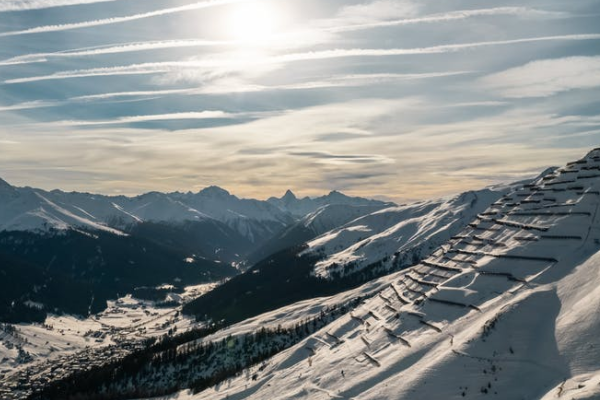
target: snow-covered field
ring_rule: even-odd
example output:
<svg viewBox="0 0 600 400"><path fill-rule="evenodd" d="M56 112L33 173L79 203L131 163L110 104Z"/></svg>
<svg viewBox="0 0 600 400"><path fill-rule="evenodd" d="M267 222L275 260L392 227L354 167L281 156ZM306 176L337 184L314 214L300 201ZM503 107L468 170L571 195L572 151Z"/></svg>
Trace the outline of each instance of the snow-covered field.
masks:
<svg viewBox="0 0 600 400"><path fill-rule="evenodd" d="M171 399L408 399L435 399L490 398L507 399L600 398L600 215L600 151L593 151L586 158L542 179L534 186L525 187L500 200L425 261L407 270L388 276L377 294L346 315L271 359L262 370L253 370L256 380L241 375L195 395L186 391L173 395Z"/></svg>
<svg viewBox="0 0 600 400"><path fill-rule="evenodd" d="M33 323L12 325L14 332L0 331L0 374L5 375L17 369L28 367L37 362L51 360L55 357L63 356L89 348L94 348L112 345L125 340L140 340L145 338L162 336L170 332L182 332L198 324L194 320L180 314L179 307L157 308L153 302L136 299L129 295L108 303L108 308L103 312L85 319L67 315L49 315L44 324ZM182 294L171 294L182 301L187 301L213 289L216 283L188 286Z"/></svg>

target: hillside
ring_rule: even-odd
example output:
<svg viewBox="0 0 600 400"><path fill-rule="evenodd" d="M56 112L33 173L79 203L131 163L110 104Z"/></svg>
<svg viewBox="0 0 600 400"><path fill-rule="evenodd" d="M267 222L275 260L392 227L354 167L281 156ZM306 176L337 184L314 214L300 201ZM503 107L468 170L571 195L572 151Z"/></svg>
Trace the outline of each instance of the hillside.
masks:
<svg viewBox="0 0 600 400"><path fill-rule="evenodd" d="M474 222L417 265L386 277L387 286L348 313L259 366L251 368L249 374L233 377L226 382L196 394L184 391L173 397L177 399L302 399L356 398L365 399L498 398L503 399L598 398L600 394L600 319L597 312L600 302L600 216L600 150L594 150L585 157L505 196L479 215Z"/></svg>
<svg viewBox="0 0 600 400"><path fill-rule="evenodd" d="M370 213L324 233L307 244L283 250L256 263L249 271L232 279L204 296L192 301L183 308L185 313L219 320L224 319L231 323L304 299L334 294L360 285L373 279L407 267L426 257L441 244L460 231L479 213L510 190L510 186L501 186L494 190L486 189L476 192L469 192L450 198L416 203L398 207L390 207ZM303 225L294 225L291 231L302 232L307 225L311 227L323 216L328 215L329 207L308 215ZM344 211L343 215L347 215L347 208L332 208L331 211ZM327 268L322 265L331 259L335 260ZM362 255L360 261L352 257L353 253ZM341 262L343 256L347 262Z"/></svg>
<svg viewBox="0 0 600 400"><path fill-rule="evenodd" d="M388 204L366 205L327 204L308 214L303 217L298 221L290 225L278 233L257 249L248 256L248 262L252 264L261 260L270 255L282 250L292 247L301 245L328 231L332 230L360 217L389 206Z"/></svg>

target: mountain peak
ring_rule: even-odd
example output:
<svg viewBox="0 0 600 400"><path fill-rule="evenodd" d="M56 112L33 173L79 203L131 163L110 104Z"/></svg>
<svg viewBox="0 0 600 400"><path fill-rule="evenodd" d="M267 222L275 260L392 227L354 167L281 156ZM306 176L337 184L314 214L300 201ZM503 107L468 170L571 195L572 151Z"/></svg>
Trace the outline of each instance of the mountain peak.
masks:
<svg viewBox="0 0 600 400"><path fill-rule="evenodd" d="M211 197L226 197L230 196L230 193L226 190L214 185L205 188L201 190L198 194Z"/></svg>
<svg viewBox="0 0 600 400"><path fill-rule="evenodd" d="M289 189L285 192L285 193L283 197L281 199L285 202L296 200L297 198L293 192Z"/></svg>
<svg viewBox="0 0 600 400"><path fill-rule="evenodd" d="M346 195L341 192L337 190L333 190L326 196L329 197L347 197Z"/></svg>
<svg viewBox="0 0 600 400"><path fill-rule="evenodd" d="M9 184L9 183L5 181L1 178L0 179L0 189L8 189L13 187Z"/></svg>

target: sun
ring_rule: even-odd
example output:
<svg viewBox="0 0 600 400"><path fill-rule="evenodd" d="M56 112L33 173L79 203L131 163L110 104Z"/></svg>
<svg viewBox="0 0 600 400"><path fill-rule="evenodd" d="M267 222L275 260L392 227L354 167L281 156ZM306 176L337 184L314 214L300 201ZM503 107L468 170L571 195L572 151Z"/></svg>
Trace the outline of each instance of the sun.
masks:
<svg viewBox="0 0 600 400"><path fill-rule="evenodd" d="M274 7L262 2L249 2L251 3L240 4L233 8L229 17L228 28L231 37L235 40L248 43L259 44L269 40L276 30L278 25L278 18L277 11Z"/></svg>

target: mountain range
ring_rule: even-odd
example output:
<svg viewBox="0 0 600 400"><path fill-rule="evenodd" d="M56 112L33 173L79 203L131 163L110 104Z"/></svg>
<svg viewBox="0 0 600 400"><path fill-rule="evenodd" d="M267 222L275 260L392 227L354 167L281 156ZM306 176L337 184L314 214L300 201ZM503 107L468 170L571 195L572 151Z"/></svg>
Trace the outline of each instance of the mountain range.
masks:
<svg viewBox="0 0 600 400"><path fill-rule="evenodd" d="M152 192L133 197L44 190L27 187L15 187L0 179L0 256L15 261L3 263L2 272L12 277L0 286L12 286L0 300L0 318L9 321L44 318L45 312L24 306L30 302L45 305L45 311L65 311L84 315L104 309L108 299L130 292L137 286L168 284L182 285L217 281L238 274L250 262L259 261L261 252L266 256L273 251L300 244L343 222L391 204L375 200L349 197L335 191L322 197L297 199L289 190L281 199L272 198L267 201L241 199L218 187L212 186L195 193L166 193ZM13 268L14 263L26 263L30 268ZM64 291L68 285L78 286L78 291ZM312 219L299 215L299 210L306 210ZM329 212L328 207L344 209L334 213ZM296 232L300 227L304 229L299 236Z"/></svg>

